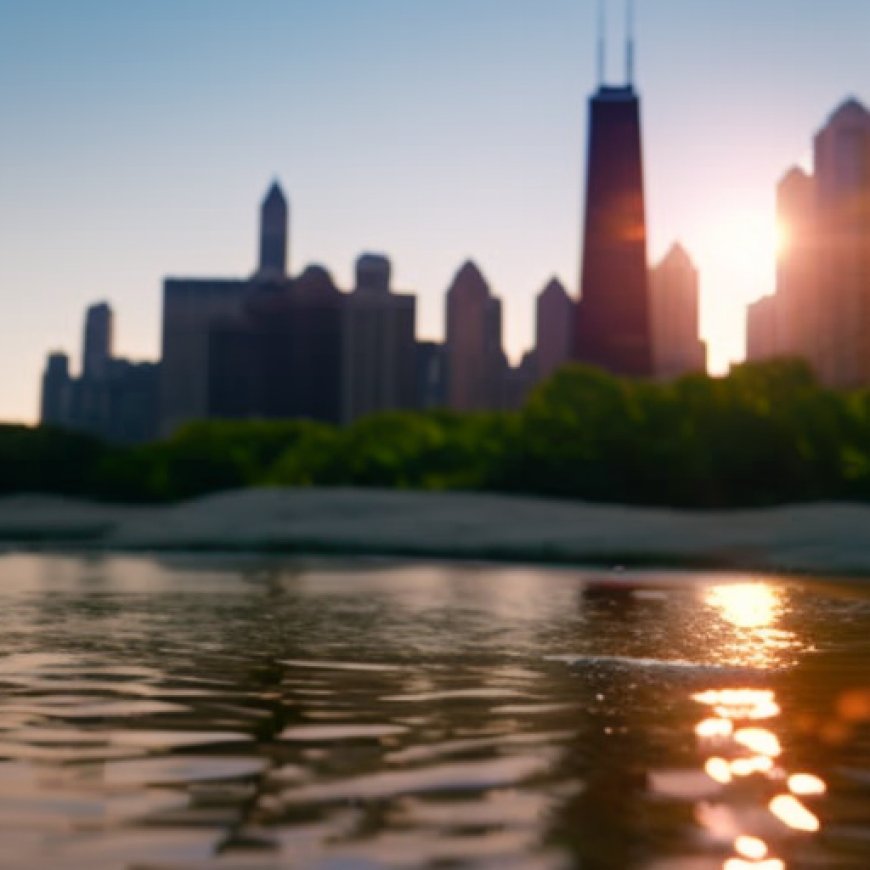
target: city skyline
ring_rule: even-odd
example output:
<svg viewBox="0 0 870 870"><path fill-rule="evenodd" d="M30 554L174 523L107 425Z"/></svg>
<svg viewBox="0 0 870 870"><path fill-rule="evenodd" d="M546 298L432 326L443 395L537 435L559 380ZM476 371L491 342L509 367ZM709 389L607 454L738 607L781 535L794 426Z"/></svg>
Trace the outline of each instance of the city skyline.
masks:
<svg viewBox="0 0 870 870"><path fill-rule="evenodd" d="M231 4L186 2L129 13L90 0L72 16L57 3L49 20L14 2L0 2L4 53L0 68L15 122L5 148L9 193L0 209L3 231L0 265L4 320L19 327L4 351L7 370L21 372L0 394L0 419L36 419L38 378L46 351L70 345L81 307L107 297L122 317L117 345L126 356L157 358L161 278L173 274L250 275L256 242L247 223L265 180L281 177L294 215L293 272L320 261L349 289L349 267L359 250L383 250L393 261L399 284L420 296L420 338L443 337L442 297L456 268L469 257L478 262L505 305L505 343L513 362L532 344L534 297L553 275L573 290L577 285L586 99L595 86L595 3L501 3L477 2L458 19L458 4L418 5L412 13L384 0L355 5L334 0L316 11L301 4L261 3L245 20ZM826 5L823 18L806 2L769 4L743 21L732 3L728 15L673 0L651 9L638 3L639 57L637 79L644 106L651 266L679 239L701 270L705 335L710 339L714 371L737 352L745 303L773 290L773 206L776 182L786 166L806 162L806 141L840 100L866 83L866 64L844 48L870 12L844 0ZM718 102L719 127L706 123L706 143L697 141L706 115L685 106L692 87L709 103L732 91L735 102ZM290 97L287 122L271 106L258 127L239 108L256 91L252 114L280 94ZM621 3L611 5L610 76L621 55ZM311 77L316 46L327 47L336 72ZM234 23L244 60L218 65ZM714 72L716 57L739 42L741 49L726 74ZM810 45L826 62L805 73L796 61ZM740 93L739 84L761 67L781 72ZM138 135L148 160L131 163L124 143ZM300 52L282 51L275 23L296 24L278 32ZM410 124L400 108L412 104L427 110ZM47 49L37 57L26 54L39 37ZM178 93L159 92L174 74ZM432 31L422 42L416 28L429 22ZM312 163L312 148L326 156Z"/></svg>

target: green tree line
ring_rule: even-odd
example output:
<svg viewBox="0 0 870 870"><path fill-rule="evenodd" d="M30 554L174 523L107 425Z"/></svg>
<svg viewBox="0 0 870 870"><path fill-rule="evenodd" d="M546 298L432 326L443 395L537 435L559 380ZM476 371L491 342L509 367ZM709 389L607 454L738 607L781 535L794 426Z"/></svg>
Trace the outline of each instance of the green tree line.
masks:
<svg viewBox="0 0 870 870"><path fill-rule="evenodd" d="M114 447L82 434L47 427L0 426L0 492L48 492L119 501L158 502L181 500L220 490L254 486L348 486L520 493L608 502L708 508L755 506L798 501L870 499L870 392L843 393L821 388L803 363L787 360L737 366L727 378L691 376L667 383L622 380L585 366L567 366L537 388L520 411L510 413L394 412L367 417L344 429L309 421L205 421L189 424L166 440L136 447Z"/></svg>

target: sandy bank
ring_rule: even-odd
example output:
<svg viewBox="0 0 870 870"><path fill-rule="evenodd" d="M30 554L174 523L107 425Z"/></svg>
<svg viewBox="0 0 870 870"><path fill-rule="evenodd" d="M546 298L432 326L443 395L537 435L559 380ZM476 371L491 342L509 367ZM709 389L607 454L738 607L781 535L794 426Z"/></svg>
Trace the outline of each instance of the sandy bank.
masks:
<svg viewBox="0 0 870 870"><path fill-rule="evenodd" d="M337 489L264 489L223 493L174 506L144 507L104 505L46 496L14 496L0 499L0 539L10 545L71 546L124 550L214 550L389 554L453 558L488 558L520 561L721 565L757 569L870 575L870 505L824 504L729 512L700 513L600 505L467 493L432 493Z"/></svg>

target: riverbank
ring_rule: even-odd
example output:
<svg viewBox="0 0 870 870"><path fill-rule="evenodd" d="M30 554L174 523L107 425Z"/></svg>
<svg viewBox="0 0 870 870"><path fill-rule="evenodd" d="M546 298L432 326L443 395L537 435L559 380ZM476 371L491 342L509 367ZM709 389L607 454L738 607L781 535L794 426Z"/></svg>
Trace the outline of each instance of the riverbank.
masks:
<svg viewBox="0 0 870 870"><path fill-rule="evenodd" d="M698 566L846 575L870 575L870 506L832 503L725 512L691 512L468 493L442 493L349 489L275 489L236 490L170 506L105 505L49 496L29 495L0 498L0 541L8 549L22 548L133 551L291 552L388 555L573 564Z"/></svg>

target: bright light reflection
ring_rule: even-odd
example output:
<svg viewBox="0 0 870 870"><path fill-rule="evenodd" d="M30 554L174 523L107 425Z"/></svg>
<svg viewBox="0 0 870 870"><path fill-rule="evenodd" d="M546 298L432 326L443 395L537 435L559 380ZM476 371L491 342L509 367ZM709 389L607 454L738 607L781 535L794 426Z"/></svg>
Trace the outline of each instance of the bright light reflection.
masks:
<svg viewBox="0 0 870 870"><path fill-rule="evenodd" d="M817 832L820 827L819 819L792 795L779 795L770 801L769 808L772 814L789 827L795 830L807 832Z"/></svg>
<svg viewBox="0 0 870 870"><path fill-rule="evenodd" d="M725 785L732 781L731 767L725 759L715 757L707 760L705 764L705 771L710 778L719 783Z"/></svg>
<svg viewBox="0 0 870 870"><path fill-rule="evenodd" d="M736 839L734 846L735 850L741 857L757 861L763 859L768 855L768 849L767 844L762 840L756 837L748 836L741 836Z"/></svg>
<svg viewBox="0 0 870 870"><path fill-rule="evenodd" d="M733 776L744 778L752 775L756 773L770 773L774 766L771 758L764 755L759 755L748 758L738 758L731 762L730 766L730 770Z"/></svg>
<svg viewBox="0 0 870 870"><path fill-rule="evenodd" d="M738 858L733 858L726 861L723 866L723 870L785 870L785 863L779 859L770 859L758 862L754 861L749 861Z"/></svg>
<svg viewBox="0 0 870 870"><path fill-rule="evenodd" d="M718 586L711 589L705 602L719 610L723 618L738 628L757 628L770 626L775 620L781 609L780 597L774 589L764 583L744 583Z"/></svg>
<svg viewBox="0 0 870 870"><path fill-rule="evenodd" d="M745 728L737 731L734 736L735 742L761 755L772 757L777 757L782 753L781 745L776 735L767 729L757 728Z"/></svg>
<svg viewBox="0 0 870 870"><path fill-rule="evenodd" d="M826 793L827 789L825 782L818 777L810 774L796 774L789 777L788 786L791 792L796 795L807 796L821 795Z"/></svg>
<svg viewBox="0 0 870 870"><path fill-rule="evenodd" d="M706 738L729 737L733 732L734 727L732 722L725 718L709 718L698 723L695 728L696 735L701 738Z"/></svg>

